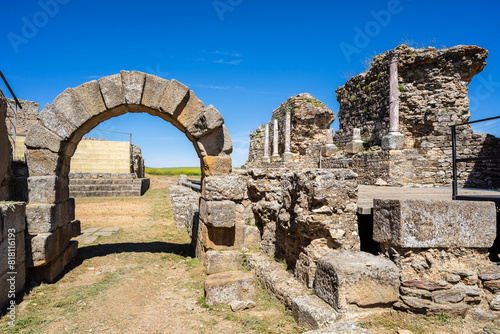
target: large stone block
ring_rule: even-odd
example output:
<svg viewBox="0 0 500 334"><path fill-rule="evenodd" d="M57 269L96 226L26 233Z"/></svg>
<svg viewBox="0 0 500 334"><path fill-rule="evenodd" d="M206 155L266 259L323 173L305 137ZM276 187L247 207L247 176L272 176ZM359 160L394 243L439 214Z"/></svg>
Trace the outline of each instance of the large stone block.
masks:
<svg viewBox="0 0 500 334"><path fill-rule="evenodd" d="M65 162L59 154L51 151L47 149L28 149L25 154L26 154L26 161L28 165L29 171L29 176L44 176L55 175L69 171L69 158Z"/></svg>
<svg viewBox="0 0 500 334"><path fill-rule="evenodd" d="M233 271L240 269L243 264L243 253L238 251L209 251L206 253L207 259L207 267L206 265L207 274L210 275L224 272Z"/></svg>
<svg viewBox="0 0 500 334"><path fill-rule="evenodd" d="M5 202L0 205L0 243L5 237L9 229L13 229L17 233L24 232L25 230L26 204L21 202Z"/></svg>
<svg viewBox="0 0 500 334"><path fill-rule="evenodd" d="M121 105L125 104L124 90L123 89L121 74L117 74L105 77L98 80L100 87L101 92L107 109L112 109Z"/></svg>
<svg viewBox="0 0 500 334"><path fill-rule="evenodd" d="M50 108L61 114L73 125L78 128L88 120L89 120L91 116L87 110L85 106L80 100L78 96L74 93L72 89L68 88L55 98Z"/></svg>
<svg viewBox="0 0 500 334"><path fill-rule="evenodd" d="M373 237L375 241L397 248L439 248L458 247L473 248L487 248L491 247L496 237L496 211L494 202L448 201L418 200L384 200L374 199L374 228Z"/></svg>
<svg viewBox="0 0 500 334"><path fill-rule="evenodd" d="M141 104L147 107L151 108L155 110L160 110L159 106L162 98L167 88L170 84L170 81L154 75L146 74L144 89Z"/></svg>
<svg viewBox="0 0 500 334"><path fill-rule="evenodd" d="M301 296L295 297L292 301L292 313L298 325L302 327L313 329L323 328L335 324L339 314L332 308L317 296L309 295L311 296Z"/></svg>
<svg viewBox="0 0 500 334"><path fill-rule="evenodd" d="M214 249L216 250L221 249L225 249L233 247L235 243L235 228L215 227L206 225L200 219L201 233L201 239L203 246L207 249Z"/></svg>
<svg viewBox="0 0 500 334"><path fill-rule="evenodd" d="M28 268L27 275L31 280L53 282L63 271L65 266L77 255L78 245L78 241L74 240L69 242L68 246L55 258L48 264L44 266Z"/></svg>
<svg viewBox="0 0 500 334"><path fill-rule="evenodd" d="M173 79L171 80L160 101L159 106L160 110L164 113L174 118L175 118L179 115L186 105L188 100L190 99L190 91L188 87L177 81Z"/></svg>
<svg viewBox="0 0 500 334"><path fill-rule="evenodd" d="M200 201L200 217L204 223L210 226L222 228L230 228L235 226L236 220L238 215L236 213L236 204L233 202L228 200L218 201L207 201L202 198Z"/></svg>
<svg viewBox="0 0 500 334"><path fill-rule="evenodd" d="M317 267L314 284L316 294L324 300L336 310L343 313L349 311L350 309L355 310L359 307L377 307L385 305L391 308L391 304L397 301L399 294L399 272L394 263L389 260L363 252L348 251L330 252L321 258L317 263Z"/></svg>
<svg viewBox="0 0 500 334"><path fill-rule="evenodd" d="M137 105L141 103L142 94L145 81L145 73L136 71L121 71L122 80L124 96L126 104Z"/></svg>
<svg viewBox="0 0 500 334"><path fill-rule="evenodd" d="M68 177L48 176L38 176L34 177L28 177L29 201L31 203L57 203L62 202L68 200L69 196L69 181Z"/></svg>
<svg viewBox="0 0 500 334"><path fill-rule="evenodd" d="M92 116L98 115L107 110L101 93L100 88L98 81L94 80L93 81L87 82L75 88L73 88L73 92L77 95L79 99L86 108L87 112Z"/></svg>
<svg viewBox="0 0 500 334"><path fill-rule="evenodd" d="M64 148L62 145L62 137L50 130L45 127L41 122L36 122L30 129L26 138L25 143L28 149L45 148L53 152L61 152Z"/></svg>
<svg viewBox="0 0 500 334"><path fill-rule="evenodd" d="M26 261L27 267L34 267L47 265L66 248L71 238L78 236L81 230L80 221L75 220L57 229L51 233L42 233L30 236L26 240Z"/></svg>
<svg viewBox="0 0 500 334"><path fill-rule="evenodd" d="M39 119L46 128L59 136L64 140L69 140L77 129L77 126L70 122L68 118L65 118L64 111L60 111L50 105L46 105L39 115Z"/></svg>
<svg viewBox="0 0 500 334"><path fill-rule="evenodd" d="M310 331L302 333L304 334L370 334L371 332L361 327L355 322L351 321L344 322L338 323L328 327L317 329Z"/></svg>
<svg viewBox="0 0 500 334"><path fill-rule="evenodd" d="M209 156L203 157L203 172L205 176L210 176L214 175L227 174L232 171L232 161L230 156L225 155L223 156Z"/></svg>
<svg viewBox="0 0 500 334"><path fill-rule="evenodd" d="M228 154L232 153L233 148L230 136L228 131L224 124L213 131L203 136L197 140L197 144L201 152L202 156L217 156L223 153Z"/></svg>
<svg viewBox="0 0 500 334"><path fill-rule="evenodd" d="M205 199L210 201L215 200L227 200L240 201L247 197L247 190L246 181L243 176L235 174L228 174L226 175L218 175L208 176L203 179L202 196Z"/></svg>
<svg viewBox="0 0 500 334"><path fill-rule="evenodd" d="M235 228L235 241L234 246L237 248L244 248L242 247L251 248L257 248L261 246L261 239L260 230L256 226L242 225L237 225Z"/></svg>
<svg viewBox="0 0 500 334"><path fill-rule="evenodd" d="M26 217L28 234L47 233L54 231L57 228L73 220L74 220L74 214L72 219L70 218L69 211L69 201L65 201L57 204L28 204L26 207Z"/></svg>
<svg viewBox="0 0 500 334"><path fill-rule="evenodd" d="M210 275L206 278L204 283L205 291L205 301L207 305L226 304L236 300L242 301L247 300L255 300L256 296L256 285L254 277L251 272L241 271L233 271Z"/></svg>

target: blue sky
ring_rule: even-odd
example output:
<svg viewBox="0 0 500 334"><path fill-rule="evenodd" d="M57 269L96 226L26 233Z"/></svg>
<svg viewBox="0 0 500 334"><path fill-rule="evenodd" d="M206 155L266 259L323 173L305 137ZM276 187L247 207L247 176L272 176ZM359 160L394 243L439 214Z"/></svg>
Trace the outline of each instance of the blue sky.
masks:
<svg viewBox="0 0 500 334"><path fill-rule="evenodd" d="M310 93L337 113L338 107L334 89L344 84L347 76L364 72L365 60L409 40L421 45L438 47L465 44L477 45L489 49L488 66L469 84L472 120L499 114L500 98L500 19L500 1L451 1L405 0L373 1L215 0L139 1L51 0L27 1L4 1L0 15L0 67L19 98L39 102L42 108L66 88L124 70L138 70L177 80L189 86L206 105L212 104L222 113L233 140L233 166L241 166L248 157L248 134L262 124L270 120L271 112L290 96L305 92ZM97 128L133 133L133 142L142 147L147 166L199 166L199 161L191 144L180 131L158 118L144 114L127 114L100 124ZM1 88L9 95L2 82ZM337 120L332 127L338 129Z"/></svg>

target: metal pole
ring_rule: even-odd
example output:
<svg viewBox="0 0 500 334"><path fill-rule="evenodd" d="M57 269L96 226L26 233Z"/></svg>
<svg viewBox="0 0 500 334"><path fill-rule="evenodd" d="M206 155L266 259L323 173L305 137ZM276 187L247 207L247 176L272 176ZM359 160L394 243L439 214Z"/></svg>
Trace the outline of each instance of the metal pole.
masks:
<svg viewBox="0 0 500 334"><path fill-rule="evenodd" d="M15 160L16 147L16 143L17 125L17 102L15 105L14 122L13 140L13 160Z"/></svg>
<svg viewBox="0 0 500 334"><path fill-rule="evenodd" d="M22 109L22 107L13 91L12 90L6 79L1 71L0 70L0 75L1 77L8 89L15 101L18 106Z"/></svg>
<svg viewBox="0 0 500 334"><path fill-rule="evenodd" d="M456 147L456 125L452 125L454 126L451 126L452 134L452 164L453 172L452 191L452 199L456 201L457 193L457 176Z"/></svg>

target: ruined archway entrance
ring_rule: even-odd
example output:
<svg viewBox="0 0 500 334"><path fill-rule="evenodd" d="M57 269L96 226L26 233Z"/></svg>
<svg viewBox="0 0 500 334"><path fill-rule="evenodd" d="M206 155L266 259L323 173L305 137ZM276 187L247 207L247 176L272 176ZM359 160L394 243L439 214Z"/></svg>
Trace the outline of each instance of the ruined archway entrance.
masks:
<svg viewBox="0 0 500 334"><path fill-rule="evenodd" d="M200 159L201 170L204 175L225 174L231 172L231 160L232 144L222 116L212 105L206 107L188 87L174 80L169 81L159 77L135 71L121 71L121 73L85 83L75 88L69 88L56 97L52 104L46 106L29 132L26 139L27 152L29 201L27 208L27 229L29 236L27 242L27 268L40 267L50 277L57 275L74 255L75 251L69 244L70 239L80 232L79 222L74 220L74 201L69 198L69 180L70 160L83 136L100 123L113 117L130 112L145 112L163 119L171 123L185 134L192 143Z"/></svg>

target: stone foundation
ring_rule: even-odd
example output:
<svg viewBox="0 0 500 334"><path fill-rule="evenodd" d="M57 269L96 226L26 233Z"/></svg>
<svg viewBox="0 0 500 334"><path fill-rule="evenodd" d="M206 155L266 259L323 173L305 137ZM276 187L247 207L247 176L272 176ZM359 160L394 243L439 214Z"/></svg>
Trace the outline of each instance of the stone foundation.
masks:
<svg viewBox="0 0 500 334"><path fill-rule="evenodd" d="M73 198L86 197L135 197L142 196L149 188L150 184L150 180L146 178L136 178L135 173L70 173L69 176L69 196Z"/></svg>

